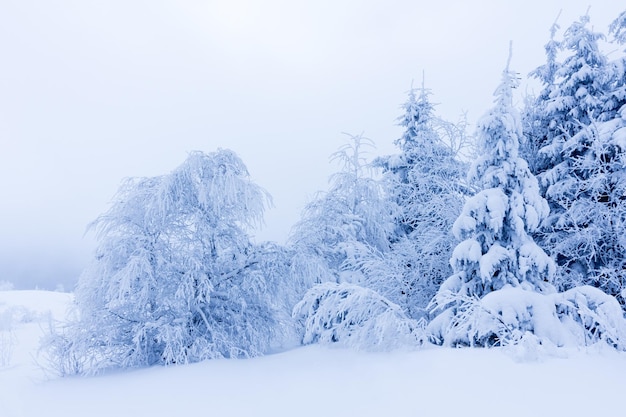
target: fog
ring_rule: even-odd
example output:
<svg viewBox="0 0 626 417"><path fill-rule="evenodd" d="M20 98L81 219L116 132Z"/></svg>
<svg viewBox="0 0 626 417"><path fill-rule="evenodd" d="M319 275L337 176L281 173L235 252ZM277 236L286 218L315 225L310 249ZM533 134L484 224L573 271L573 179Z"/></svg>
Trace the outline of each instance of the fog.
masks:
<svg viewBox="0 0 626 417"><path fill-rule="evenodd" d="M464 111L472 123L489 107L513 40L512 68L524 75L542 63L550 27L562 8L559 22L563 30L589 7L593 26L603 32L621 10L616 1L442 1L263 1L26 1L0 1L0 260L0 281L10 281L18 288L71 288L96 247L93 234L85 233L86 226L106 209L123 177L164 175L182 162L190 150L213 151L219 147L232 149L243 158L255 182L268 190L274 199L274 207L266 213L266 227L252 232L256 241L271 240L283 243L307 201L327 186L327 178L336 168L327 159L345 140L341 132L362 133L376 142L378 155L395 152L393 142L402 132L394 123L411 84L421 85L423 78L440 115L455 121ZM532 88L523 82L520 95Z"/></svg>

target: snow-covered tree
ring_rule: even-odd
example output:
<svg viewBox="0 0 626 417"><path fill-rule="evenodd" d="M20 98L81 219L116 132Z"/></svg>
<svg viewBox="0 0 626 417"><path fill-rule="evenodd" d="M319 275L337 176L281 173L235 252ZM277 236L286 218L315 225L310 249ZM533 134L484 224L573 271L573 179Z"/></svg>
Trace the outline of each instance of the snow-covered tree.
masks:
<svg viewBox="0 0 626 417"><path fill-rule="evenodd" d="M549 99L555 88L556 74L561 64L556 60L561 48L561 42L555 39L556 34L560 27L556 20L550 28L550 41L544 46L547 62L530 73L531 76L542 82L543 88L537 97L530 95L526 97L524 111L522 115L522 120L524 135L520 143L520 154L528 163L532 173L536 175L541 170L545 170L548 161L539 154L539 150L544 147L549 139L548 134L552 119L544 113L545 104Z"/></svg>
<svg viewBox="0 0 626 417"><path fill-rule="evenodd" d="M341 147L331 158L342 163L342 170L332 176L330 191L320 195L306 207L301 221L295 226L290 239L291 247L294 252L292 263L292 276L297 278L309 288L294 308L293 317L303 324L302 343L337 343L363 349L386 350L394 347L418 344L420 323L409 318L402 309L377 291L384 290L371 266L388 257L394 228L395 205L385 194L381 182L365 171L370 168L364 157L364 147L372 145L370 140L361 136L351 136L349 143ZM397 281L388 281L389 286L397 290Z"/></svg>
<svg viewBox="0 0 626 417"><path fill-rule="evenodd" d="M492 335L482 335L480 340L472 340L472 334L462 330L466 320L459 320L465 313L468 299L480 299L493 292L511 287L538 293L554 291L551 284L555 268L552 260L534 241L531 235L550 211L546 201L540 196L537 181L530 171L525 160L519 156L519 142L522 134L520 117L512 105L512 92L518 81L515 73L509 71L507 64L502 81L495 93L495 106L479 122L477 135L482 155L473 163L469 176L469 182L479 191L465 203L461 214L454 223L453 232L461 242L455 247L450 260L454 272L441 286L433 301L433 307L438 314L433 328L439 328L438 341L453 344L490 344Z"/></svg>
<svg viewBox="0 0 626 417"><path fill-rule="evenodd" d="M527 113L526 137L539 148L533 167L540 180L542 191L550 205L551 213L536 235L540 243L557 261L559 268L555 284L563 290L584 284L589 284L600 288L609 294L620 297L626 281L622 271L624 266L622 236L624 212L623 148L620 143L623 120L622 112L625 101L623 56L610 63L602 52L598 42L605 37L586 28L590 17L585 16L568 28L560 45L567 56L551 78L543 76L542 67L536 72L544 83L544 90ZM616 39L620 36L619 18L612 26ZM549 64L545 67L553 68L549 52Z"/></svg>
<svg viewBox="0 0 626 417"><path fill-rule="evenodd" d="M111 367L132 367L159 364L179 364L213 358L234 358L255 356L268 350L278 325L279 307L272 298L280 296L267 288L281 286L267 278L268 262L264 255L267 251L250 243L245 229L260 223L269 195L251 181L245 166L236 154L225 149L208 154L193 151L183 164L167 175L148 178L136 178L125 181L116 195L111 208L90 226L97 232L99 243L95 258L81 276L75 293L77 314L53 339L52 357L60 371L88 373Z"/></svg>
<svg viewBox="0 0 626 417"><path fill-rule="evenodd" d="M575 22L565 31L563 40L557 42L554 38L559 26L555 23L551 30L551 40L546 46L547 63L530 73L543 83L544 87L535 102L531 104L525 118L526 135L531 147L539 153L533 157L538 160L533 165L535 176L566 162L561 154L564 142L590 123L591 119L597 119L603 111L604 79L603 73L606 63L606 57L601 53L598 42L605 37L601 33L591 31L587 26L590 17L586 15ZM568 55L562 63L557 62L557 54L562 51ZM545 188L550 184L541 185Z"/></svg>
<svg viewBox="0 0 626 417"><path fill-rule="evenodd" d="M418 96L415 89L410 90L407 102L403 105L404 113L399 119L399 123L405 130L402 137L394 142L401 150L401 154L378 158L375 163L383 168L387 175L392 196L396 199L400 209L397 221L404 234L408 235L417 229L425 228L432 229L423 222L439 220L443 213L433 213L432 198L445 198L444 206L457 205L465 171L465 166L455 158L466 141L462 126L456 126L439 118L434 115L434 107L429 98L431 92L422 86ZM461 145L453 145L445 141L448 137L452 140L459 141ZM453 129L456 134L450 133Z"/></svg>
<svg viewBox="0 0 626 417"><path fill-rule="evenodd" d="M417 318L425 315L425 308L444 278L450 275L449 259L455 242L450 230L463 205L465 188L464 184L465 166L455 158L465 144L464 125L455 125L434 116L434 107L429 98L430 91L423 87L419 90L411 89L407 102L403 106L404 113L399 119L399 124L405 129L403 135L395 143L401 150L400 154L378 158L375 163L383 169L385 182L390 198L394 199L399 209L396 218L396 231L392 238L391 252L378 258L371 259L367 266L375 288L382 294L402 306L409 315Z"/></svg>
<svg viewBox="0 0 626 417"><path fill-rule="evenodd" d="M331 156L331 160L342 164L342 169L331 177L329 191L322 193L305 207L302 218L295 226L291 234L290 243L296 252L294 263L301 274L309 276L311 283L343 280L360 281L359 265L362 259L374 252L387 252L389 245L389 235L393 228L392 218L393 207L389 205L380 182L368 174L369 166L365 159L365 148L374 144L368 139L359 135L350 137L350 141Z"/></svg>
<svg viewBox="0 0 626 417"><path fill-rule="evenodd" d="M551 218L544 233L544 242L559 263L562 276L558 286L565 290L585 283L601 288L608 294L619 297L624 302L626 283L626 257L626 240L624 234L626 223L626 160L624 153L626 149L626 112L623 108L622 113L614 119L603 122L593 122L566 142L563 149L569 160L569 175L549 188L549 196L558 202L562 209L560 215ZM581 143L585 143L584 153L579 153Z"/></svg>
<svg viewBox="0 0 626 417"><path fill-rule="evenodd" d="M615 117L617 112L626 104L626 50L622 49L618 57L608 62L606 79L608 83L608 90L605 95L604 104L605 109L610 112L607 120ZM623 48L626 43L626 11L624 11L610 24L609 31L613 43L619 45Z"/></svg>

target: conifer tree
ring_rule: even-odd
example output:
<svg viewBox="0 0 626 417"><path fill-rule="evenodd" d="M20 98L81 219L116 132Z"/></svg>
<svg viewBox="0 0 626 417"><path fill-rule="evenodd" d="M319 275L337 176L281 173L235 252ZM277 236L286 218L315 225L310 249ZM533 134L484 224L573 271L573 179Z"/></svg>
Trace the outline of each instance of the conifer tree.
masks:
<svg viewBox="0 0 626 417"><path fill-rule="evenodd" d="M466 188L464 184L465 166L455 158L459 149L444 141L444 135L451 132L458 145L465 140L464 127L454 125L434 116L434 106L429 99L430 91L422 86L420 90L410 89L407 102L403 106L404 113L399 117L399 125L405 128L403 134L395 143L400 149L400 154L377 159L376 164L383 168L385 181L390 198L394 199L398 207L396 219L396 232L393 236L391 253L377 263L369 263L371 279L379 281L376 287L387 297L404 307L409 315L416 318L426 315L425 308L441 283L451 272L449 262L454 240L450 230L454 221L461 209Z"/></svg>
<svg viewBox="0 0 626 417"><path fill-rule="evenodd" d="M556 34L560 27L556 20L551 27L550 32L550 41L544 46L547 62L540 66L530 73L530 76L539 80L542 84L543 88L537 97L531 95L526 98L524 111L522 115L522 121L524 132L524 136L521 141L520 146L520 154L528 163L532 173L536 175L539 172L546 169L548 162L538 151L547 144L548 139L548 133L550 126L552 120L544 114L544 105L549 99L556 87L555 83L556 77L560 64L557 60L557 56L561 49L561 42L555 39Z"/></svg>
<svg viewBox="0 0 626 417"><path fill-rule="evenodd" d="M569 54L555 73L556 78L549 83L544 77L544 89L531 111L526 112L535 116L533 122L525 124L527 138L541 146L536 157L538 162L533 165L541 183L543 193L550 205L551 213L537 236L540 242L557 261L559 268L556 283L559 289L564 290L584 284L590 284L618 297L624 287L622 231L624 213L623 202L623 150L617 132L623 122L622 111L624 103L624 70L623 57L610 63L600 50L599 42L604 36L587 28L589 17L584 16L566 30L560 47ZM619 19L612 26L617 39L621 35Z"/></svg>
<svg viewBox="0 0 626 417"><path fill-rule="evenodd" d="M517 85L516 73L510 72L507 65L502 81L495 93L495 106L479 121L477 135L482 156L473 163L468 180L479 191L465 203L462 213L454 223L453 232L461 242L456 246L450 259L454 272L442 285L433 301L433 305L440 316L435 320L450 332L442 336L449 343L488 343L484 341L469 341L466 335L455 334L453 327L458 325L466 299L479 299L490 293L512 287L534 292L551 292L554 267L552 260L534 241L531 235L549 212L548 203L540 196L536 178L531 173L525 160L519 156L519 142L522 135L520 118L512 104L512 91Z"/></svg>
<svg viewBox="0 0 626 417"><path fill-rule="evenodd" d="M626 102L626 51L624 48L617 58L609 62L607 74L608 86L608 91L605 98L605 108L610 112L610 116L606 119L615 118ZM626 43L626 11L623 11L611 24L609 30L613 42L619 45L623 48Z"/></svg>
<svg viewBox="0 0 626 417"><path fill-rule="evenodd" d="M567 161L562 154L563 143L595 119L601 115L603 106L603 97L605 90L603 83L603 73L606 63L606 58L601 52L597 42L605 37L600 33L591 31L587 26L590 18L587 14L575 22L565 31L563 40L555 42L554 38L558 25L554 24L551 30L551 40L546 46L547 63L530 73L543 83L544 87L534 104L528 110L530 114L526 114L525 121L527 139L538 153L532 157L538 160L533 166L535 175L542 175L540 186L544 189L550 186L558 176L558 172L566 167ZM556 55L562 51L569 54L561 64L556 61ZM551 201L551 209L555 208ZM547 170L552 172L544 174Z"/></svg>

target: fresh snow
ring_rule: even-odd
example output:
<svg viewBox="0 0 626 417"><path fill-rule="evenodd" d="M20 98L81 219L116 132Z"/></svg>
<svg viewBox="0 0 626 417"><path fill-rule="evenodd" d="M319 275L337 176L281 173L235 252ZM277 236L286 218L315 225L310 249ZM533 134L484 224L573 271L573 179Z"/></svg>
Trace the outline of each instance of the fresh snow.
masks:
<svg viewBox="0 0 626 417"><path fill-rule="evenodd" d="M453 349L434 347L420 350L371 353L315 345L248 360L216 360L183 366L157 367L85 377L57 378L35 364L43 359L38 353L38 340L47 325L48 315L62 319L72 295L42 291L0 291L0 315L4 319L8 310L32 313L24 315L14 314L12 327L15 345L10 365L0 368L0 417L143 416L177 416L189 413L222 416L418 416L422 415L497 416L623 416L623 404L620 400L626 387L626 354L610 349L555 350L537 355L520 345L506 349Z"/></svg>

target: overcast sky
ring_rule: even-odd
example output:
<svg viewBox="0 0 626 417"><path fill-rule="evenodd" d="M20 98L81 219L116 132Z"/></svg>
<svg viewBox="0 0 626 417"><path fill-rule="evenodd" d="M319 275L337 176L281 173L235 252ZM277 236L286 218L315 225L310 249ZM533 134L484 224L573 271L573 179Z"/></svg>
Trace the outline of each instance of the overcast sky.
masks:
<svg viewBox="0 0 626 417"><path fill-rule="evenodd" d="M241 0L187 1L62 1L0 0L0 279L14 282L17 287L61 283L71 286L95 249L93 236L84 233L87 224L105 211L123 177L164 175L182 162L190 150L213 151L219 147L232 149L243 158L255 182L270 191L276 207L266 213L266 228L254 232L256 239L283 242L307 201L327 186L327 178L335 169L327 159L345 140L341 132L362 133L376 142L378 155L394 152L393 141L402 133L395 120L412 82L420 86L423 73L439 115L455 120L465 110L471 123L489 108L508 54L509 40L514 41L512 67L523 75L544 62L543 46L549 37L549 28L561 9L560 25L565 28L589 7L594 28L604 31L621 10L620 2L609 0L441 1Z"/></svg>

